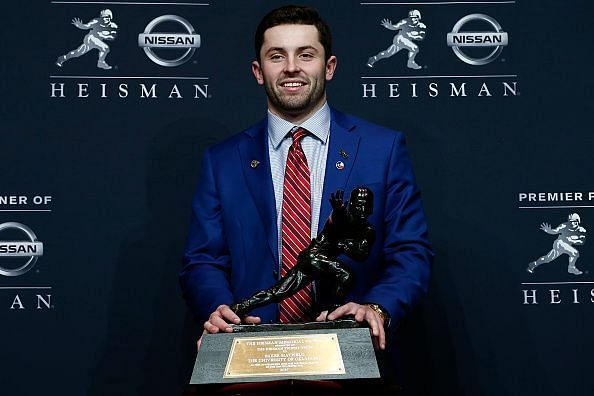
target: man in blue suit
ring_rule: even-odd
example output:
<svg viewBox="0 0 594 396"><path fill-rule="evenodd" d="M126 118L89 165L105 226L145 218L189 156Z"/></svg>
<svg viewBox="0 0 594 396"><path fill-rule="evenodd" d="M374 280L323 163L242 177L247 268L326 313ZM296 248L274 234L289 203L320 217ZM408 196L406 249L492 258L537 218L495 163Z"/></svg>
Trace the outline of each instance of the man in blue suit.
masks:
<svg viewBox="0 0 594 396"><path fill-rule="evenodd" d="M283 206L283 186L287 157L292 138L289 132L300 126L309 132L300 142L309 166L311 186L311 238L315 237L331 213L330 196L338 190L352 191L354 187L367 187L373 191L373 213L368 220L375 230L377 238L366 261L358 262L342 255L340 259L351 267L356 279L345 304L330 313L318 311L328 299L326 290L318 284L313 285L313 318L332 320L352 314L357 321L368 323L382 350L386 347L385 327L394 328L426 291L430 273L432 254L427 237L427 227L418 190L402 134L342 113L329 107L326 101L326 82L333 78L338 60L332 54L329 28L314 9L308 7L288 6L271 11L261 22L256 32L255 45L257 60L251 64L257 83L264 86L268 100L268 114L265 120L205 151L198 187L192 203L192 216L184 265L180 279L184 295L191 309L204 324L204 332L233 331L228 324L271 322L279 321L279 303L258 308L247 317L240 318L229 308L232 304L274 284L280 276L283 260L281 226Z"/></svg>

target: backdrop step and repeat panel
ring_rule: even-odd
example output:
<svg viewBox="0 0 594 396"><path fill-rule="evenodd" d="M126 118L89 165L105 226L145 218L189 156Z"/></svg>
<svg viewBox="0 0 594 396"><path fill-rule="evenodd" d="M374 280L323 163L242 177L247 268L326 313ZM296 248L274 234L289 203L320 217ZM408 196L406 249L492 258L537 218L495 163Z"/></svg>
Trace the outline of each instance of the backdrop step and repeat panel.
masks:
<svg viewBox="0 0 594 396"><path fill-rule="evenodd" d="M190 375L199 330L187 312L177 284L192 195L203 150L265 116L265 96L250 73L255 25L265 12L284 3L279 1L143 2L104 2L38 1L6 4L3 23L0 124L1 167L0 212L0 333L2 341L1 384L2 395L163 395L179 394ZM593 113L592 1L522 1L312 2L332 26L339 64L336 79L329 84L329 99L335 107L406 133L437 253L430 293L418 312L402 325L398 338L406 364L401 369L410 393L438 395L591 395L594 391L592 369L594 312L594 245L589 236L594 225L593 140L590 124ZM387 57L378 56L403 34L382 27L383 19L395 24L413 11L424 25L425 37ZM414 52L416 65L406 60Z"/></svg>

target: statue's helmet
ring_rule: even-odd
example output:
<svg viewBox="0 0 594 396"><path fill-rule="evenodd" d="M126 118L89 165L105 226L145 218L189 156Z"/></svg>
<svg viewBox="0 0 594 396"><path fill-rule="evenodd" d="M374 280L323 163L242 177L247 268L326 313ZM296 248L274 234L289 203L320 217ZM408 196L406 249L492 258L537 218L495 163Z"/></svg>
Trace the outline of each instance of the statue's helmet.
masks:
<svg viewBox="0 0 594 396"><path fill-rule="evenodd" d="M572 222L573 221L577 221L579 224L581 221L581 220L580 216L576 213L573 213L568 216L568 221Z"/></svg>
<svg viewBox="0 0 594 396"><path fill-rule="evenodd" d="M351 193L349 201L349 207L351 211L355 211L362 216L367 217L373 213L373 192L369 188L363 187L356 187Z"/></svg>
<svg viewBox="0 0 594 396"><path fill-rule="evenodd" d="M408 16L411 18L416 18L421 19L421 14L419 10L414 9L409 11Z"/></svg>
<svg viewBox="0 0 594 396"><path fill-rule="evenodd" d="M103 9L105 10L101 10L100 15L102 17L110 17L108 18L113 19L113 15L111 10L109 9Z"/></svg>

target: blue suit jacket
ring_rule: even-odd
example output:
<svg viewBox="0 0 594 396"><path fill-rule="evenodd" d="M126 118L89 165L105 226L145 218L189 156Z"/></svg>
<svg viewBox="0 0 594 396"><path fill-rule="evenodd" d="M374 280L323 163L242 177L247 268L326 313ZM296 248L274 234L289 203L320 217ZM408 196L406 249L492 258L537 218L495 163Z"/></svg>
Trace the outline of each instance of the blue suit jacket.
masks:
<svg viewBox="0 0 594 396"><path fill-rule="evenodd" d="M275 202L269 160L267 141L267 124L265 120L256 125L207 150L204 155L198 187L192 203L192 214L184 266L180 274L180 280L185 299L200 321L204 321L221 304L229 305L275 283L278 277L279 265ZM380 304L388 310L394 323L401 319L427 289L431 266L432 252L427 239L427 227L420 197L402 134L345 114L332 110L329 145L319 225L320 231L331 211L329 196L338 189L345 189L345 200L355 186L368 186L374 193L374 211L369 220L376 231L376 240L366 262L356 262L344 256L339 257L354 270L355 284L347 300L360 303L369 302ZM274 304L254 310L254 314L262 318L263 323L278 320L278 306ZM318 302L324 302L324 289L317 292ZM338 161L344 162L345 166L341 171L335 166ZM258 167L249 166L253 160L259 161ZM348 154L348 159L340 155L341 150Z"/></svg>

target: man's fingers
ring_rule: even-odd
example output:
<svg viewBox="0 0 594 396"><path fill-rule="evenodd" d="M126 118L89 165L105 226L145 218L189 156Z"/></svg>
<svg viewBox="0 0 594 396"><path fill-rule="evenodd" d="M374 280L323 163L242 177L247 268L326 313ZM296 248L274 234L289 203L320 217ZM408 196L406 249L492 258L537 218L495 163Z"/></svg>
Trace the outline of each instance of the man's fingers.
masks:
<svg viewBox="0 0 594 396"><path fill-rule="evenodd" d="M328 311L326 310L324 311L322 311L318 317L317 316L316 321L325 321L327 317L328 313Z"/></svg>
<svg viewBox="0 0 594 396"><path fill-rule="evenodd" d="M365 317L370 326L373 335L377 338L378 344L380 349L385 349L386 342L385 337L385 333L383 325L383 322L379 316L375 311L369 309Z"/></svg>
<svg viewBox="0 0 594 396"><path fill-rule="evenodd" d="M204 323L204 330L209 333L218 333L219 329L219 328L208 321Z"/></svg>
<svg viewBox="0 0 594 396"><path fill-rule="evenodd" d="M366 307L362 306L359 308L358 308L355 314L355 319L357 322L361 322L365 320L366 318L366 314L367 312Z"/></svg>
<svg viewBox="0 0 594 396"><path fill-rule="evenodd" d="M379 322L375 314L373 313L367 313L369 314L365 315L365 319L369 325L372 330L372 334L376 337L379 337L380 333Z"/></svg>
<svg viewBox="0 0 594 396"><path fill-rule="evenodd" d="M208 332L206 329L204 329L202 334L200 338L198 339L197 344L197 350L199 350L202 344L203 338L204 335L209 333Z"/></svg>
<svg viewBox="0 0 594 396"><path fill-rule="evenodd" d="M343 316L344 314L343 312L346 310L345 305L339 307L330 313L327 317L328 320L334 320Z"/></svg>
<svg viewBox="0 0 594 396"><path fill-rule="evenodd" d="M218 313L219 311L221 315L221 316L229 322L236 323L234 324L239 324L241 321L239 317L226 305L222 305L217 308Z"/></svg>
<svg viewBox="0 0 594 396"><path fill-rule="evenodd" d="M220 317L219 316L211 315L209 321L212 325L216 326L219 330L229 332L233 331L232 330L232 329L226 321Z"/></svg>
<svg viewBox="0 0 594 396"><path fill-rule="evenodd" d="M261 322L261 318L259 317L252 316L248 316L244 318L244 322L248 324L260 324Z"/></svg>
<svg viewBox="0 0 594 396"><path fill-rule="evenodd" d="M379 336L379 332L378 315L372 310L368 307L364 306L360 306L357 310L355 314L355 320L358 322L367 322L372 331L373 336Z"/></svg>
<svg viewBox="0 0 594 396"><path fill-rule="evenodd" d="M211 314L207 322L205 322L204 327L205 331L212 333L216 333L220 331L232 332L232 328L230 327L229 322L237 323L238 324L241 322L239 318L229 307L225 305L221 305Z"/></svg>
<svg viewBox="0 0 594 396"><path fill-rule="evenodd" d="M372 332L373 336L377 338L380 349L385 349L386 342L385 333L383 326L383 322L380 317L379 314L367 306L361 305L351 302L339 307L328 315L327 316L327 320L334 320L346 315L354 315L356 322L367 322ZM327 312L323 311L316 319L316 321L324 320Z"/></svg>
<svg viewBox="0 0 594 396"><path fill-rule="evenodd" d="M385 339L385 331L383 326L383 322L377 313L374 312L370 315L373 315L374 319L373 318L374 324L374 335L376 335L377 336L380 349L385 349L386 342ZM377 329L377 334L376 332Z"/></svg>
<svg viewBox="0 0 594 396"><path fill-rule="evenodd" d="M350 314L355 314L358 304L355 304L351 302L337 308L333 312L328 315L328 320L334 320L343 316Z"/></svg>
<svg viewBox="0 0 594 396"><path fill-rule="evenodd" d="M386 341L385 332L383 325L384 324L380 324L379 329L380 334L379 335L379 341L380 347L382 350L385 349L386 345Z"/></svg>

